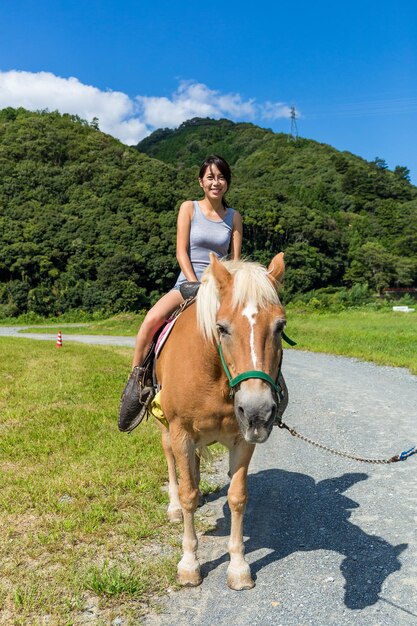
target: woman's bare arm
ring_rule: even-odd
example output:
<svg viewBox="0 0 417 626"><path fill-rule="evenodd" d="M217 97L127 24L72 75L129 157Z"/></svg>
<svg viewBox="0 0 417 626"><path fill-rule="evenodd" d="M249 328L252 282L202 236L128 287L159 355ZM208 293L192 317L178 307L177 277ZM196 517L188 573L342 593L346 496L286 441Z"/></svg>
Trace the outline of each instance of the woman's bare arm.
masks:
<svg viewBox="0 0 417 626"><path fill-rule="evenodd" d="M193 216L194 207L192 201L187 201L182 203L179 212L177 222L177 233L176 256L182 272L186 277L188 281L197 281L197 278L193 270L189 255L190 237L191 220Z"/></svg>
<svg viewBox="0 0 417 626"><path fill-rule="evenodd" d="M233 228L231 238L231 257L234 261L240 259L241 254L243 231L243 227L242 220L241 216L239 212L235 211L233 218Z"/></svg>

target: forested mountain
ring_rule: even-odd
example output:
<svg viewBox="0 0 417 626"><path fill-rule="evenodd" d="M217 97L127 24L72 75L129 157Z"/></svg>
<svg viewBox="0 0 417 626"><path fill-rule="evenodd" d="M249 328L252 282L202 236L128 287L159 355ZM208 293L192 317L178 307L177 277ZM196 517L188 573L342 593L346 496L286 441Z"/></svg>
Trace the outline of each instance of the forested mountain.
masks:
<svg viewBox="0 0 417 626"><path fill-rule="evenodd" d="M245 226L244 254L266 263L274 253L284 249L287 263L286 296L326 286L346 286L367 282L374 291L386 286L407 286L417 282L417 189L407 181L407 169L401 166L391 173L380 158L371 163L316 142L302 139L289 143L287 137L252 125L202 119L189 120L176 130L158 130L139 144L138 149L126 146L76 116L11 109L0 110L0 317L30 311L51 315L73 309L117 311L143 308L172 285L178 269L175 258L175 214L182 199L201 197L196 179L199 164L212 152L223 154L233 167L233 181L227 201L242 212Z"/></svg>
<svg viewBox="0 0 417 626"><path fill-rule="evenodd" d="M371 289L379 290L387 286L409 286L417 282L417 189L409 183L407 167L397 166L392 173L381 158L370 163L347 152L342 153L327 145L304 139L290 142L287 135L274 133L247 123L236 124L227 120L192 119L175 130L158 130L138 145L139 150L176 167L184 181L191 180L198 165L212 152L223 155L233 167L233 180L227 201L243 213L245 229L245 253L266 263L274 251L285 250L288 270L286 276L286 291L292 293L330 285L351 285L366 281Z"/></svg>
<svg viewBox="0 0 417 626"><path fill-rule="evenodd" d="M16 314L29 310L44 314L61 312L73 308L115 311L141 308L149 305L152 291L161 292L170 286L176 274L175 249L175 208L182 194L177 185L177 174L174 168L141 154L75 117L56 113L31 113L24 110L6 109L0 112L0 307L0 315Z"/></svg>

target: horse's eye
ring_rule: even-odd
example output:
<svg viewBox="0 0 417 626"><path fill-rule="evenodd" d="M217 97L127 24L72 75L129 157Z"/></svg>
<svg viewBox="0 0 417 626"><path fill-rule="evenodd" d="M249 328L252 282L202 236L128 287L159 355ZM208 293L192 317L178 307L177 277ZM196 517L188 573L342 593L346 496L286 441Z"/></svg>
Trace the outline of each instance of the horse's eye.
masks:
<svg viewBox="0 0 417 626"><path fill-rule="evenodd" d="M218 323L217 325L217 329L220 335L223 336L229 336L230 334L230 329L226 324Z"/></svg>
<svg viewBox="0 0 417 626"><path fill-rule="evenodd" d="M279 334L282 332L286 324L286 320L284 319L280 319L276 321L274 329L274 333Z"/></svg>

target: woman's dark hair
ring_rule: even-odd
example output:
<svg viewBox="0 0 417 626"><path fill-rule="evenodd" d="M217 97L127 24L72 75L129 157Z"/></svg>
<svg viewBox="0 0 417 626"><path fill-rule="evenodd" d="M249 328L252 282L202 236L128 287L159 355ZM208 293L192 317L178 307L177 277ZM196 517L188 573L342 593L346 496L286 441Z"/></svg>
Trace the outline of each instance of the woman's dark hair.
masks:
<svg viewBox="0 0 417 626"><path fill-rule="evenodd" d="M202 179L209 168L213 165L215 165L224 177L227 183L227 187L229 191L232 176L230 167L226 160L220 156L216 155L210 155L204 162L201 166L199 173L199 178ZM223 197L222 202L224 207L227 208L228 206L224 196Z"/></svg>

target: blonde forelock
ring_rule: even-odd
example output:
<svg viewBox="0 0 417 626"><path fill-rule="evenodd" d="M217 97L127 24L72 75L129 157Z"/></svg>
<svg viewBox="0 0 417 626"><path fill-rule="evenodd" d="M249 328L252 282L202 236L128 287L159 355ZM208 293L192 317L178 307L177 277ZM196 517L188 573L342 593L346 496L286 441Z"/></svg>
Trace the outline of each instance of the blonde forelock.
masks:
<svg viewBox="0 0 417 626"><path fill-rule="evenodd" d="M280 303L276 288L268 275L267 269L258 263L241 260L233 261L223 259L222 263L233 276L233 287L232 306L236 308L251 303L261 308L271 304L275 305ZM218 334L216 324L216 317L220 304L219 295L216 281L212 272L211 266L208 266L204 272L201 281L201 285L197 297L197 322L200 331L207 341L218 341Z"/></svg>

